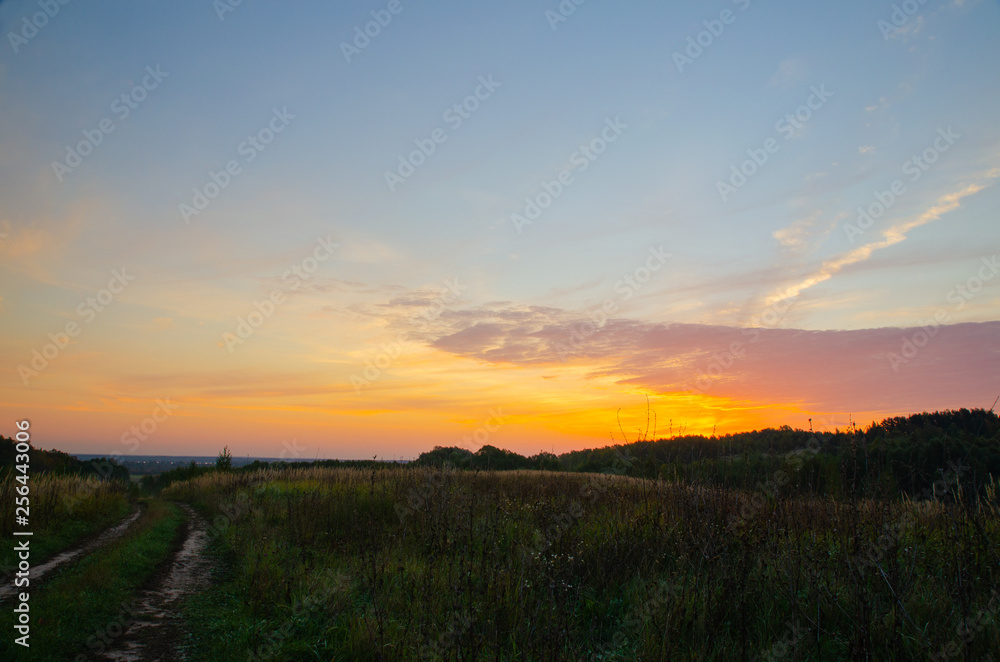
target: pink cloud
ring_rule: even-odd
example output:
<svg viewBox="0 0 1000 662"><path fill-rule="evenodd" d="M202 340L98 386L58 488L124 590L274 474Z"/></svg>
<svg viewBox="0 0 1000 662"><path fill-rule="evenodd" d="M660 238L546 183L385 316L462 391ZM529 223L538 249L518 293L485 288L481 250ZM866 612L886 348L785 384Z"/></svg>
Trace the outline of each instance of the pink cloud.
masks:
<svg viewBox="0 0 1000 662"><path fill-rule="evenodd" d="M598 327L586 318L553 308L530 308L463 311L444 318L432 346L450 353L496 363L525 364L569 364L590 366L592 376L617 377L621 383L643 387L659 393L693 391L726 398L773 403L795 403L820 411L911 411L982 405L1000 392L1000 321L939 326L925 344L920 328L889 328L850 330L755 329L691 324L658 324L613 319ZM923 345L904 348L904 339Z"/></svg>

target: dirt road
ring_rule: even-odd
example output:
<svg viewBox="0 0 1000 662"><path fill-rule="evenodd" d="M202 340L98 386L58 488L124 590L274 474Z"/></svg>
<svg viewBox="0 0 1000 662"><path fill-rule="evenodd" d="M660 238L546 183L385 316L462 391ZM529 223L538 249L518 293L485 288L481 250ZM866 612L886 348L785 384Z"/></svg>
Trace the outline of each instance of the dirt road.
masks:
<svg viewBox="0 0 1000 662"><path fill-rule="evenodd" d="M183 652L184 625L179 611L183 598L206 588L210 580L211 563L205 554L205 548L208 541L206 521L185 504L179 504L188 516L184 531L183 543L170 560L168 567L159 574L151 589L143 591L138 596L139 605L134 614L135 621L122 635L112 642L111 646L99 659L121 662L173 662L187 659Z"/></svg>
<svg viewBox="0 0 1000 662"><path fill-rule="evenodd" d="M44 563L31 568L29 578L32 589L36 589L42 579L46 574L72 560L84 556L101 547L121 537L138 518L142 512L142 508L136 508L126 519L119 524L105 531L87 543L76 548L61 553ZM5 584L0 589L0 602L15 592L13 583Z"/></svg>

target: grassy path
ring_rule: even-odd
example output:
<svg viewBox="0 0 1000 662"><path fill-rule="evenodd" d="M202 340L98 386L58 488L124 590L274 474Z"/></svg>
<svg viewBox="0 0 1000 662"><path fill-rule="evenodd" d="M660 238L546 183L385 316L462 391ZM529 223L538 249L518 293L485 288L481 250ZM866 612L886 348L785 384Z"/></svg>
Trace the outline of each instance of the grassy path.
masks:
<svg viewBox="0 0 1000 662"><path fill-rule="evenodd" d="M138 591L156 581L175 553L185 528L185 513L177 505L154 499L137 520L122 537L94 551L74 565L65 567L48 578L43 587L32 587L29 601L31 621L30 650L13 643L13 637L4 637L0 642L0 660L61 661L81 662L98 659L128 629L138 608L136 597ZM12 610L4 610L5 631L12 632Z"/></svg>
<svg viewBox="0 0 1000 662"><path fill-rule="evenodd" d="M207 523L186 504L180 504L187 518L184 527L183 543L171 559L169 567L159 574L154 585L137 596L131 615L134 621L120 639L113 641L98 659L120 662L141 662L155 659L159 662L172 662L186 659L184 652L185 631L181 609L186 598L205 589L210 583L211 562L204 552L207 541Z"/></svg>
<svg viewBox="0 0 1000 662"><path fill-rule="evenodd" d="M59 548L46 538L40 538L41 545L32 545L32 559L33 563L30 573L31 586L37 590L43 577L65 564L78 557L83 557L97 549L106 545L121 537L139 517L142 511L142 506L137 506L132 511L130 515L116 525L99 533L84 544L79 546L66 548L55 553ZM12 582L0 587L0 603L14 595L16 589ZM41 563L37 563L36 558L45 560ZM35 555L40 546L43 551Z"/></svg>
<svg viewBox="0 0 1000 662"><path fill-rule="evenodd" d="M58 526L35 532L31 545L31 557L33 576L47 564L69 551L80 548L88 547L86 554L107 540L90 548L90 544L110 530L115 528L136 514L136 507L124 501L116 508L69 521L61 522ZM0 575L3 585L0 589L0 603L9 595L8 585L12 583L18 560L12 544L0 550Z"/></svg>

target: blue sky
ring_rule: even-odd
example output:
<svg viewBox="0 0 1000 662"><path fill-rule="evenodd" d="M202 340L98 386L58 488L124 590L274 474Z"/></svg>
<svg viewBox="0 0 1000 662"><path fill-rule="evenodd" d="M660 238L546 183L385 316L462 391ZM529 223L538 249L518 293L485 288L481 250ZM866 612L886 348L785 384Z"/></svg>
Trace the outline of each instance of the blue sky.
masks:
<svg viewBox="0 0 1000 662"><path fill-rule="evenodd" d="M693 408L678 388L620 370L616 355L632 345L624 338L602 340L605 354L552 364L540 385L504 371L542 361L493 333L525 310L540 329L570 323L612 299L616 317L635 324L746 327L786 291L800 296L776 328L821 332L919 327L946 306L949 324L996 322L1000 296L994 279L957 311L946 300L1000 245L997 222L999 3L986 0L927 2L888 36L878 22L892 20L893 2L585 2L555 27L545 13L559 10L559 2L401 2L390 23L347 63L342 45L390 3L255 2L248 0L219 17L218 3L68 2L27 41L15 38L39 3L5 0L0 11L0 230L3 397L12 416L22 411L57 418L51 438L72 447L100 444L170 389L198 403L150 440L148 448L182 449L215 440L233 411L256 410L264 433L247 432L256 450L275 444L273 428L302 428L319 447L324 429L351 421L371 438L330 453L401 452L467 427L488 404L579 401L587 411L614 410L613 400L651 392L669 407ZM222 339L284 271L310 254L318 236L335 238L341 249L254 337L230 354ZM137 281L43 373L26 381L18 370L86 297L126 264ZM359 394L349 380L447 279L458 279L464 290L371 389ZM511 221L612 120L628 127L520 234ZM841 417L845 412L808 391L781 403L746 395L715 410L731 428L813 411ZM606 436L564 424L577 405L527 410L504 443L521 448L571 428L560 440L568 447ZM178 209L233 159L241 173L187 225ZM51 165L108 117L115 129L60 183ZM868 230L851 241L844 227L898 179L906 190ZM440 127L448 138L393 192L385 175ZM672 258L625 301L618 301L615 285L661 246ZM778 150L724 201L717 185L771 138ZM250 163L239 145L268 125L276 109L294 117ZM680 72L674 57L725 11L730 23ZM146 76L147 66L168 74L122 119L112 105ZM915 182L902 169L950 129L957 138ZM445 118L448 110L474 93L483 78L499 84L456 129ZM986 343L973 384L985 401L997 385L995 344ZM830 93L793 134L777 128L819 89ZM885 414L938 404L929 394L869 408ZM394 441L414 411L421 418L411 446ZM710 356L715 350L700 341L678 356ZM697 419L709 427L712 406L705 403ZM234 381L248 386L238 397L224 390ZM575 385L548 395L557 377ZM870 349L885 366L891 347ZM487 344L473 347L453 340L474 337Z"/></svg>

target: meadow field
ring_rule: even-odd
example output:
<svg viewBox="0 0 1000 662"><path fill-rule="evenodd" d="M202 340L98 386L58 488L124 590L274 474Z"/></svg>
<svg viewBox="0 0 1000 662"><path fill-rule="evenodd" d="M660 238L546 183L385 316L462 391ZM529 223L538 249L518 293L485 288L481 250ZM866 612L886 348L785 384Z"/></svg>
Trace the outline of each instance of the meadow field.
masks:
<svg viewBox="0 0 1000 662"><path fill-rule="evenodd" d="M192 604L198 659L349 660L702 660L983 659L1000 648L994 615L1000 608L1000 510L994 485L980 501L793 498L615 475L429 470L287 469L245 474L213 474L170 487L165 496L194 503L213 523L215 553L225 560L218 585Z"/></svg>
<svg viewBox="0 0 1000 662"><path fill-rule="evenodd" d="M871 428L825 435L790 429L762 431L751 436L644 441L581 453L529 459L488 447L466 457L454 449L435 449L410 465L367 463L259 464L233 470L221 455L218 468L187 468L145 483L149 491L138 499L122 481L64 476L45 477L45 494L77 495L68 502L53 498L48 531L66 525L65 502L91 522L118 522L132 510L137 519L122 536L45 577L32 602L34 628L30 658L4 642L3 659L264 661L556 660L994 660L1000 650L1000 485L992 473L1000 445L1000 423L995 414L979 411L888 421ZM560 469L482 469L479 464L515 464L556 461ZM903 440L911 452L905 464L895 454ZM68 548L77 539L52 538Z"/></svg>

